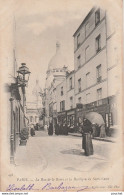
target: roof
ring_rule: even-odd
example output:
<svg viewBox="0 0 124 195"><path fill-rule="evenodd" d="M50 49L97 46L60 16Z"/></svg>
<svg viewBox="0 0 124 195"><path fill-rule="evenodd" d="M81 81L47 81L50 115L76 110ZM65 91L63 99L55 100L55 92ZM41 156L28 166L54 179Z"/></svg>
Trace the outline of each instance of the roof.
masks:
<svg viewBox="0 0 124 195"><path fill-rule="evenodd" d="M58 41L56 44L56 53L55 54L51 59L48 65L48 70L60 69L64 67L67 63L66 57L62 55L64 54L61 53L61 49L60 44Z"/></svg>
<svg viewBox="0 0 124 195"><path fill-rule="evenodd" d="M67 74L66 78L67 78L71 75L74 74L75 70L73 70Z"/></svg>
<svg viewBox="0 0 124 195"><path fill-rule="evenodd" d="M88 19L94 11L95 9L95 7L93 7L87 15L78 28L73 35L74 37L80 29L84 24L86 21L87 19L88 21Z"/></svg>

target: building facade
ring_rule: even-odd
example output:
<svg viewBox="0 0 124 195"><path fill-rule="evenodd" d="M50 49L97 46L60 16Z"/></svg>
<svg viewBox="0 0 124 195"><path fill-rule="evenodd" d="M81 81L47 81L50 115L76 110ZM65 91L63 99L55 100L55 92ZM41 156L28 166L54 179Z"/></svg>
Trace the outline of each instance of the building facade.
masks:
<svg viewBox="0 0 124 195"><path fill-rule="evenodd" d="M74 72L75 74L74 70L72 71L67 75L66 80L66 87L67 85L66 92L66 103L67 101L66 106L67 120L67 124L69 128L74 130L75 122L76 119L76 115L75 110L76 112L75 105L75 93L74 82L75 76Z"/></svg>
<svg viewBox="0 0 124 195"><path fill-rule="evenodd" d="M53 105L53 99L56 100L56 117L59 122L64 124L65 120L70 128L78 129L77 126L79 126L79 119L82 120L86 113L93 111L98 113L102 115L106 125L106 129L109 130L109 127L117 124L117 104L116 99L118 92L118 74L119 76L118 69L119 60L118 51L118 45L116 40L118 36L114 26L114 21L110 18L111 14L104 10L100 8L94 7L90 11L76 31L73 36L74 38L74 71L66 73L66 74L61 82L56 84L57 87L49 88L49 97L51 97L51 106L49 110L51 110L51 117L54 112ZM51 92L51 88L56 94L56 98L52 96L53 92ZM114 88L113 83L116 83ZM46 93L46 98L48 98L47 95Z"/></svg>
<svg viewBox="0 0 124 195"><path fill-rule="evenodd" d="M114 28L109 29L109 25L112 25L108 21L108 17L109 17L105 11L99 8L93 8L86 17L81 24L74 34L74 47L75 81L75 107L79 103L83 103L83 109L77 109L76 117L78 122L79 118L84 116L86 112L94 111L99 113L103 116L107 129L112 125L117 123L116 117L111 108L111 103L116 105L115 96L117 92L112 85L113 82L116 82L117 72L116 73L117 65L117 52L113 53L113 49L117 47L113 45L114 41L114 36L117 36Z"/></svg>
<svg viewBox="0 0 124 195"><path fill-rule="evenodd" d="M58 41L56 44L56 52L54 56L51 59L48 65L48 69L47 72L45 88L44 93L42 97L45 113L44 118L45 124L49 125L49 122L53 122L54 126L56 124L57 120L57 103L58 95L56 89L57 85L58 85L65 80L66 75L68 70L67 69L66 64L66 60L61 51L60 44Z"/></svg>
<svg viewBox="0 0 124 195"><path fill-rule="evenodd" d="M3 91L2 92L5 102L2 106L1 110L4 111L2 115L1 113L1 117L3 115L6 125L7 128L3 127L2 126L2 131L4 131L4 135L2 143L4 145L8 148L7 152L3 151L1 151L5 153L1 156L5 156L5 162L9 162L13 164L15 155L20 143L20 130L27 126L28 121L25 112L24 104L26 99L25 96L25 92L24 87L19 84L18 76L17 71L19 67L18 66L16 58L16 53L15 36L16 30L15 26L16 24L13 15L14 14L10 15L11 12L10 12L6 21L10 21L7 23L5 22L3 27L1 31L4 36L2 36L1 43L3 49L2 50L2 59L1 68L6 71L1 72L2 87Z"/></svg>

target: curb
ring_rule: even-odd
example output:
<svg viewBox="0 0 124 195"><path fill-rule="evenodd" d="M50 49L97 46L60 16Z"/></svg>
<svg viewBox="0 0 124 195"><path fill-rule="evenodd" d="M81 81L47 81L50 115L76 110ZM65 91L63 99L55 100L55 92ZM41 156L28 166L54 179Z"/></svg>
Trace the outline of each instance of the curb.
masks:
<svg viewBox="0 0 124 195"><path fill-rule="evenodd" d="M115 143L115 141L113 140L103 138L99 138L98 136L98 138L96 137L94 138L92 138L92 139L100 141L110 142ZM79 134L68 133L69 135L77 137L83 137L81 136L83 135Z"/></svg>

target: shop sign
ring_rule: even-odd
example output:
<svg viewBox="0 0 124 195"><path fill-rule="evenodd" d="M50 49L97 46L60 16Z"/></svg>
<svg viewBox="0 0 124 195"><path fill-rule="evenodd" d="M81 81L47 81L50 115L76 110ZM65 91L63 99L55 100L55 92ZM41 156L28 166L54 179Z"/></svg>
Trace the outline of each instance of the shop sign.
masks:
<svg viewBox="0 0 124 195"><path fill-rule="evenodd" d="M55 109L53 112L53 117L57 117L58 115L57 111Z"/></svg>
<svg viewBox="0 0 124 195"><path fill-rule="evenodd" d="M68 110L67 115L74 115L75 114L75 110L71 111L69 111Z"/></svg>
<svg viewBox="0 0 124 195"><path fill-rule="evenodd" d="M57 116L62 116L66 115L66 112L61 112L57 113Z"/></svg>

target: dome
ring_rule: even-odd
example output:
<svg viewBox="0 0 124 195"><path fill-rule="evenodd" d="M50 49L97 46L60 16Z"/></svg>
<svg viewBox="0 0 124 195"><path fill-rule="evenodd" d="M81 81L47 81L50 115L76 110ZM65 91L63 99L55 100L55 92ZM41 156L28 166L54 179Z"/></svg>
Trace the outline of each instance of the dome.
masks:
<svg viewBox="0 0 124 195"><path fill-rule="evenodd" d="M55 69L62 68L65 66L66 66L67 63L65 58L61 53L60 43L58 41L56 44L56 53L51 59L48 65L48 71L51 70Z"/></svg>
<svg viewBox="0 0 124 195"><path fill-rule="evenodd" d="M39 85L39 80L36 80L36 84L32 92L32 94L36 96L40 96L42 94L42 90L40 86Z"/></svg>

